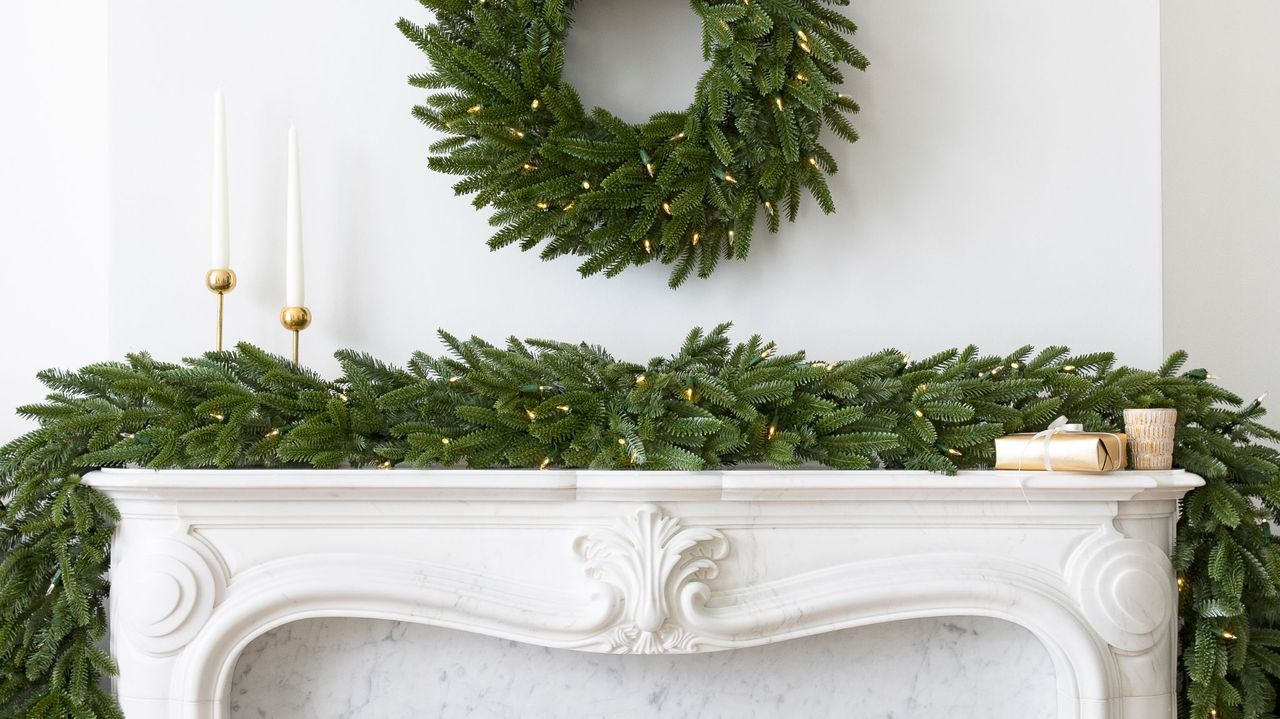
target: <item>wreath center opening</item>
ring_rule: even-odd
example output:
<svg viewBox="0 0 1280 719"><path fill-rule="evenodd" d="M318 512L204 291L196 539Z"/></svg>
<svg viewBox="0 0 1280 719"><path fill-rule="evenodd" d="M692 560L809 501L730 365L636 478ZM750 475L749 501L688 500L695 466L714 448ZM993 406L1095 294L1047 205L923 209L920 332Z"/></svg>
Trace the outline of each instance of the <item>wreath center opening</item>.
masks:
<svg viewBox="0 0 1280 719"><path fill-rule="evenodd" d="M641 123L657 111L683 111L693 101L697 82L710 65L702 58L700 21L685 0L582 0L573 4L573 25L566 37L566 62L564 78L578 90L586 107L603 106L627 122Z"/></svg>

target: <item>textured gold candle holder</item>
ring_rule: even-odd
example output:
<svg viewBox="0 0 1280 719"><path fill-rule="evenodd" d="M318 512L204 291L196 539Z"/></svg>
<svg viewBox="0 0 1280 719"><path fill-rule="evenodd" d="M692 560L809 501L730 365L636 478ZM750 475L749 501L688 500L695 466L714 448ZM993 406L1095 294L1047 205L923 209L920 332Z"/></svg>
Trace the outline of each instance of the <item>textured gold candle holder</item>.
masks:
<svg viewBox="0 0 1280 719"><path fill-rule="evenodd" d="M216 350L220 352L223 348L223 332L225 295L236 287L237 279L235 272L230 269L211 269L206 276L206 285L217 297Z"/></svg>
<svg viewBox="0 0 1280 719"><path fill-rule="evenodd" d="M1176 428L1177 410L1172 408L1141 408L1137 409L1125 409L1123 413L1132 468L1138 470L1166 470L1172 467Z"/></svg>
<svg viewBox="0 0 1280 719"><path fill-rule="evenodd" d="M312 316L310 310L305 307L284 307L281 312L280 318L282 326L293 333L293 361L295 365L299 365L299 354L300 332L311 324Z"/></svg>

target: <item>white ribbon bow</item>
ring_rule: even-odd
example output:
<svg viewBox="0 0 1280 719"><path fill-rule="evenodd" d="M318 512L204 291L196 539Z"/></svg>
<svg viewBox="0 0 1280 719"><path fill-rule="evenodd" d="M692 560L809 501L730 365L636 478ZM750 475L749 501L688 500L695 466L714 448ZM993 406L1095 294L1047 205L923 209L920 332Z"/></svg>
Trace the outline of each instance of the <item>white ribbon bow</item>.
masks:
<svg viewBox="0 0 1280 719"><path fill-rule="evenodd" d="M1069 423L1066 416L1060 416L1050 424L1046 430L1036 433L1025 445L1019 459L1018 470L1022 470L1026 454L1038 439L1044 442L1043 460L1044 471L1053 471L1049 444L1053 436L1060 433L1067 433L1084 432L1083 425L1079 423Z"/></svg>

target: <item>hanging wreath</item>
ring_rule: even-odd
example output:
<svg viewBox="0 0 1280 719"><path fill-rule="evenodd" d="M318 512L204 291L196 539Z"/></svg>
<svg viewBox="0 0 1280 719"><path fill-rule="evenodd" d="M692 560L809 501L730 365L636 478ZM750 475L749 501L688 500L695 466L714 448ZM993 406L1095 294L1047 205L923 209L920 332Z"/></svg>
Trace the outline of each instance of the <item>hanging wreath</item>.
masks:
<svg viewBox="0 0 1280 719"><path fill-rule="evenodd" d="M834 89L843 82L842 65L865 69L868 60L845 39L857 26L828 5L846 5L848 0L692 0L702 25L702 51L710 65L697 84L693 105L681 112L659 112L645 122L631 125L599 106L587 113L575 89L562 79L573 0L419 0L435 14L435 23L422 27L402 18L397 27L431 59L431 72L410 76L411 85L436 91L412 112L425 124L449 136L431 145L430 168L465 178L454 185L456 194L475 193L474 206L494 208L490 223L499 228L488 243L492 250L518 242L526 252L540 245L544 261L567 254L583 257L580 274L615 276L630 266L657 261L671 265L670 286L679 287L694 271L707 278L722 258L747 258L758 208L763 208L771 232L778 231L781 213L794 222L805 189L827 214L835 208L825 177L838 169L832 154L818 141L823 126L851 143L858 135L844 115L858 111L857 103Z"/></svg>

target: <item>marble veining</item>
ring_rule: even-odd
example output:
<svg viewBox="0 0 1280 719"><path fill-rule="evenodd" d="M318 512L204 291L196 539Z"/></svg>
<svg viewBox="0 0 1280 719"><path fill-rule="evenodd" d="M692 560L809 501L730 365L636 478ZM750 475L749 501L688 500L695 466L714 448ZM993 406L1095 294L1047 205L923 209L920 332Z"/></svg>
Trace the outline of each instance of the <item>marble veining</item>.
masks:
<svg viewBox="0 0 1280 719"><path fill-rule="evenodd" d="M754 648L705 654L648 656L598 654L552 649L457 631L392 621L349 619L311 619L288 624L259 637L246 648L237 662L231 693L232 719L388 719L406 717L438 717L442 719L652 719L776 719L854 717L861 719L1052 719L1057 709L1052 661L1036 638L1014 624L993 619L957 618L907 621L841 631Z"/></svg>

